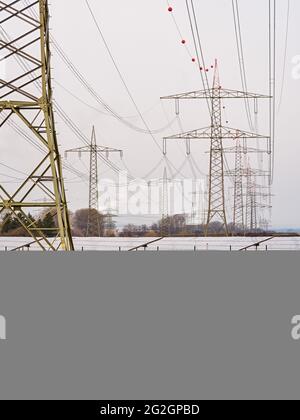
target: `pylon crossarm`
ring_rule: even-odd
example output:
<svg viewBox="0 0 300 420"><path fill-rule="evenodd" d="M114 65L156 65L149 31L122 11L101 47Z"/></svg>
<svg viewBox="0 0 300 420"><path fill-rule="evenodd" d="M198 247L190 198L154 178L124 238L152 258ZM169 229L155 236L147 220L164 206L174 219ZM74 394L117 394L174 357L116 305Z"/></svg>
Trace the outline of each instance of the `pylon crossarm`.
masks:
<svg viewBox="0 0 300 420"><path fill-rule="evenodd" d="M242 154L249 154L253 153L258 154L268 154L269 152L268 150L260 149L245 147L242 146ZM236 152L235 147L227 148L227 147L223 149L223 152L227 154L235 154Z"/></svg>
<svg viewBox="0 0 300 420"><path fill-rule="evenodd" d="M114 153L121 153L122 151L123 150L102 146L98 146L92 149L94 151L98 153L107 153L105 152ZM91 149L90 145L85 147L81 147L73 149L66 150L65 153L79 153L77 152L86 153L90 153Z"/></svg>
<svg viewBox="0 0 300 420"><path fill-rule="evenodd" d="M207 99L215 99L215 95L216 89L215 88L211 89L203 90L189 92L161 97L161 100L176 100ZM237 90L226 89L220 88L222 89L217 89L218 93L218 98L223 99L270 99L270 96L266 95L257 94L257 93L244 92Z"/></svg>
<svg viewBox="0 0 300 420"><path fill-rule="evenodd" d="M266 177L270 174L269 173L268 171L262 171L259 170L252 172L251 175L254 175L258 177ZM227 176L232 177L235 175L235 171L234 170L230 170L228 171L224 171L224 175ZM249 174L249 172L247 170L243 169L242 171L242 175L243 177L247 177ZM264 188L266 188L265 186Z"/></svg>
<svg viewBox="0 0 300 420"><path fill-rule="evenodd" d="M271 137L267 136L258 134L232 128L221 126L219 129L219 133L220 139L224 140L229 139L227 140L232 140L240 138L243 139L268 139ZM194 130L183 133L181 133L164 138L164 140L179 140L177 139L188 140L197 139L210 140L212 136L212 130L211 126L200 129Z"/></svg>

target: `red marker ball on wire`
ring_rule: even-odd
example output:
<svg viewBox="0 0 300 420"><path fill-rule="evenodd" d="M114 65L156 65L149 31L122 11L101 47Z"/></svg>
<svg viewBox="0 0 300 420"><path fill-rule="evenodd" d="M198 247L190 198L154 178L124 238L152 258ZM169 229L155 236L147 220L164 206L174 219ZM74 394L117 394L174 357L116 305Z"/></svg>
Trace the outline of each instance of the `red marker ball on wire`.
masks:
<svg viewBox="0 0 300 420"><path fill-rule="evenodd" d="M174 9L170 6L168 9L169 12L172 12L173 10Z"/></svg>

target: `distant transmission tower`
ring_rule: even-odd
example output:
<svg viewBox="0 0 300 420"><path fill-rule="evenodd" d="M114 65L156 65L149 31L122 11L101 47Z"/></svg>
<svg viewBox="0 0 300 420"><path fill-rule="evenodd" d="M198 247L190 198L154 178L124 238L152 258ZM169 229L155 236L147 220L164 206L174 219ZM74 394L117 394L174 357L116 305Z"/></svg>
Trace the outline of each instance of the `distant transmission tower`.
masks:
<svg viewBox="0 0 300 420"><path fill-rule="evenodd" d="M94 227L98 225L98 236L100 236L99 216L98 214L99 208L98 169L98 160L101 154L105 154L107 159L111 153L119 153L122 158L123 151L121 150L104 146L98 146L97 141L95 128L93 125L92 132L91 141L90 145L78 148L67 150L65 153L66 158L69 153L78 153L80 159L83 153L88 153L90 158L89 173L89 210L87 226L86 237L91 236L93 231L94 231Z"/></svg>
<svg viewBox="0 0 300 420"><path fill-rule="evenodd" d="M160 201L161 205L161 236L165 237L170 235L169 216L169 188L168 186L169 182L166 168L164 168L164 170L162 182L161 197Z"/></svg>
<svg viewBox="0 0 300 420"><path fill-rule="evenodd" d="M234 230L242 231L242 234L245 230L244 207L243 186L243 165L242 146L239 138L236 143L235 158L235 163L234 186L234 201L233 222L233 226Z"/></svg>
<svg viewBox="0 0 300 420"><path fill-rule="evenodd" d="M266 176L266 172L260 169L256 170L250 169L250 165L248 157L249 154L267 154L269 151L260 149L248 147L245 139L241 139L237 138L235 147L224 148L224 153L233 153L235 157L235 165L234 170L225 171L225 176L230 177L233 181L234 186L233 209L233 234L235 230L240 233L246 233L246 220L250 220L250 216L246 212L247 191L251 191L248 184L249 179L254 175L257 176ZM246 178L246 187L244 184L244 178ZM248 207L249 210L252 206Z"/></svg>
<svg viewBox="0 0 300 420"><path fill-rule="evenodd" d="M225 175L235 179L238 185L235 189L234 199L235 203L239 203L243 202L244 211L243 209L244 221L244 231L254 233L258 228L258 209L270 209L271 205L260 203L256 200L260 197L261 198L270 200L270 192L268 187L264 187L257 184L257 178L265 179L269 176L269 172L264 170L251 168L249 159L247 157L240 167L240 163L237 164L234 170L225 171ZM244 157L249 153L258 153L258 149L246 148L242 148ZM230 153L234 148L229 148L225 150L226 153ZM268 192L265 193L258 191L263 189L268 188ZM235 212L237 214L239 205L237 204ZM242 186L239 184L242 178ZM236 157L239 163L239 157ZM236 220L239 218L236 215ZM260 150L259 152L265 153Z"/></svg>
<svg viewBox="0 0 300 420"><path fill-rule="evenodd" d="M210 127L179 134L164 138L164 144L167 140L178 139L192 140L201 139L210 140L209 188L208 201L208 207L206 227L206 235L208 235L211 222L218 218L223 223L225 235L229 235L227 220L225 200L224 163L223 139L235 140L239 138L250 139L255 139L260 138L269 139L269 137L243 131L222 126L222 99L253 99L255 103L261 98L268 98L268 96L233 90L223 89L220 83L217 59L215 62L215 70L212 89L197 91L164 97L160 99L174 99L176 106L176 113L179 113L179 100L196 99L204 99L209 101L211 118L211 123Z"/></svg>
<svg viewBox="0 0 300 420"><path fill-rule="evenodd" d="M52 101L49 31L48 0L28 0L25 6L23 1L0 1L0 40L1 68L5 68L5 75L0 75L0 113L3 118L0 123L0 127L10 127L17 120L29 134L33 135L43 156L36 164L32 164L32 169L15 191L10 192L4 186L0 184L0 215L7 214L15 218L37 245L43 250L74 250L66 199L60 158L53 114ZM56 236L51 241L47 236L28 215L29 210L53 208L57 222L57 227L49 229L50 236ZM23 159L30 165L33 159L29 150ZM42 193L48 199L44 200L37 200L37 193Z"/></svg>
<svg viewBox="0 0 300 420"><path fill-rule="evenodd" d="M255 169L251 167L249 159L245 159L244 167L242 172L243 176L246 180L245 191L244 195L246 203L245 206L245 230L251 233L256 233L258 230L260 218L258 212L264 209L270 210L272 208L271 201L272 196L271 191L269 186L262 186L257 183L257 179L266 180L269 176L269 172L261 169ZM249 149L249 152L254 151L257 149ZM268 204L262 203L267 199ZM265 188L268 192L262 192ZM262 201L258 201L258 199L262 199Z"/></svg>
<svg viewBox="0 0 300 420"><path fill-rule="evenodd" d="M256 187L255 176L251 170L250 166L247 171L247 176L246 199L246 225L248 230L252 233L253 233L258 230L257 229L257 206Z"/></svg>

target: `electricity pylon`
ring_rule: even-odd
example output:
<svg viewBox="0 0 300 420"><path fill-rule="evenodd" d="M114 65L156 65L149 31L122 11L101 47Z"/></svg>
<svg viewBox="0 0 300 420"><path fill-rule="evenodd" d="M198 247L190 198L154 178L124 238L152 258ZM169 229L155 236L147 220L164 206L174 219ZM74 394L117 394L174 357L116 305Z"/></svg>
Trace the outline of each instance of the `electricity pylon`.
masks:
<svg viewBox="0 0 300 420"><path fill-rule="evenodd" d="M259 221L258 210L266 209L270 209L271 205L262 203L264 202L258 202L258 198L265 200L266 199L270 200L271 195L269 190L267 193L262 192L262 188L268 188L257 184L257 173L256 175L249 165L247 169L246 197L246 224L247 230L253 233L257 232L258 230Z"/></svg>
<svg viewBox="0 0 300 420"><path fill-rule="evenodd" d="M243 190L243 163L242 148L241 143L239 138L236 143L235 160L235 164L234 187L234 200L233 221L233 225L234 229L241 230L244 234L245 230L244 207Z"/></svg>
<svg viewBox="0 0 300 420"><path fill-rule="evenodd" d="M248 168L247 172L246 203L246 225L248 230L252 233L256 231L257 229L257 205L256 188L256 184L255 179L256 179L251 170L251 168Z"/></svg>
<svg viewBox="0 0 300 420"><path fill-rule="evenodd" d="M257 154L267 154L269 151L260 149L248 147L245 139L237 138L235 147L230 147L222 149L226 154L233 153L234 155L235 168L231 171L225 171L225 176L230 176L233 181L234 186L233 209L233 234L235 230L246 233L245 228L245 214L244 191L244 177L247 177L249 172L247 169L247 165L244 166L243 158L253 153Z"/></svg>
<svg viewBox="0 0 300 420"><path fill-rule="evenodd" d="M165 237L170 235L169 214L169 182L166 168L164 168L162 183L160 203L161 209L160 214L161 212L161 237Z"/></svg>
<svg viewBox="0 0 300 420"><path fill-rule="evenodd" d="M80 159L83 153L88 153L90 158L89 173L89 209L87 226L86 237L89 237L94 229L94 226L98 226L98 236L100 236L100 228L98 210L99 212L99 204L98 173L98 160L104 153L107 159L111 153L119 153L122 158L123 154L123 151L118 149L113 148L104 146L98 146L97 141L95 128L93 125L92 132L91 141L90 145L78 148L67 150L65 153L66 158L69 153L78 153Z"/></svg>
<svg viewBox="0 0 300 420"><path fill-rule="evenodd" d="M249 160L244 163L240 162L241 154L245 154L245 158L248 153L267 153L264 151L253 148L244 148L243 151L235 152L240 156L236 156L236 164L234 170L225 171L225 175L233 179L235 188L235 182L239 185L235 189L234 200L234 211L236 214L236 220L238 220L238 216L239 206L243 205L244 232L256 232L258 225L258 210L263 208L267 209L271 207L271 205L262 204L257 201L258 197L265 199L270 199L271 194L269 190L268 193L258 192L258 189L269 188L258 185L256 181L258 177L265 178L269 176L269 172L264 170L251 168ZM230 153L234 148L229 148L224 150L225 153ZM234 223L234 227L238 227L237 223Z"/></svg>
<svg viewBox="0 0 300 420"><path fill-rule="evenodd" d="M215 69L212 88L164 97L160 99L174 99L176 106L176 112L179 113L179 100L186 100L203 99L208 101L211 120L211 126L201 129L195 130L164 138L164 142L175 139L194 140L199 139L210 140L209 188L208 201L208 207L206 227L206 235L208 235L210 224L216 217L223 223L225 234L229 234L227 222L225 199L224 164L224 159L223 140L229 139L234 140L238 138L251 139L269 139L269 136L263 136L256 133L251 133L244 131L230 128L222 126L222 99L253 99L256 105L258 99L265 99L269 98L268 96L234 90L223 89L220 83L217 59L215 62ZM164 149L166 148L164 143Z"/></svg>
<svg viewBox="0 0 300 420"><path fill-rule="evenodd" d="M0 41L1 67L5 70L5 74L0 75L0 127L8 127L17 120L29 133L33 135L43 156L33 166L15 191L10 191L1 182L0 189L0 215L5 214L14 217L38 246L43 250L74 250L73 246L60 157L53 114L50 57L48 0L28 0L25 5L23 1L1 1L0 8ZM50 240L45 233L46 229L41 230L28 214L31 209L35 210L50 208L57 221L57 227L48 230L55 238ZM31 165L33 159L29 149L24 157L26 165ZM37 199L37 194L42 192L46 200Z"/></svg>

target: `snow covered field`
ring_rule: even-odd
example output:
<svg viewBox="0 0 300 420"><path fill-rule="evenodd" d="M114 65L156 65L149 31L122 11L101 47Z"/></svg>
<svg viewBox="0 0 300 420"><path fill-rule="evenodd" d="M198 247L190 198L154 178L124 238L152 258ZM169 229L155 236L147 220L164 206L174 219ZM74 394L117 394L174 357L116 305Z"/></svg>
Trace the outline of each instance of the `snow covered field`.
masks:
<svg viewBox="0 0 300 420"><path fill-rule="evenodd" d="M74 238L74 242L76 250L81 251L127 251L133 248L158 239L158 240L147 247L147 251L205 251L209 250L228 251L237 251L265 240L257 249L260 251L295 250L300 251L300 236L298 237L275 237L271 239L267 238L232 237L228 238L224 237L194 238L166 238L159 240L159 238ZM0 251L11 250L25 245L31 242L31 238L22 238L0 237ZM29 250L39 250L39 247L32 245ZM256 247L254 246L248 250L256 251ZM25 246L24 250L28 250Z"/></svg>

